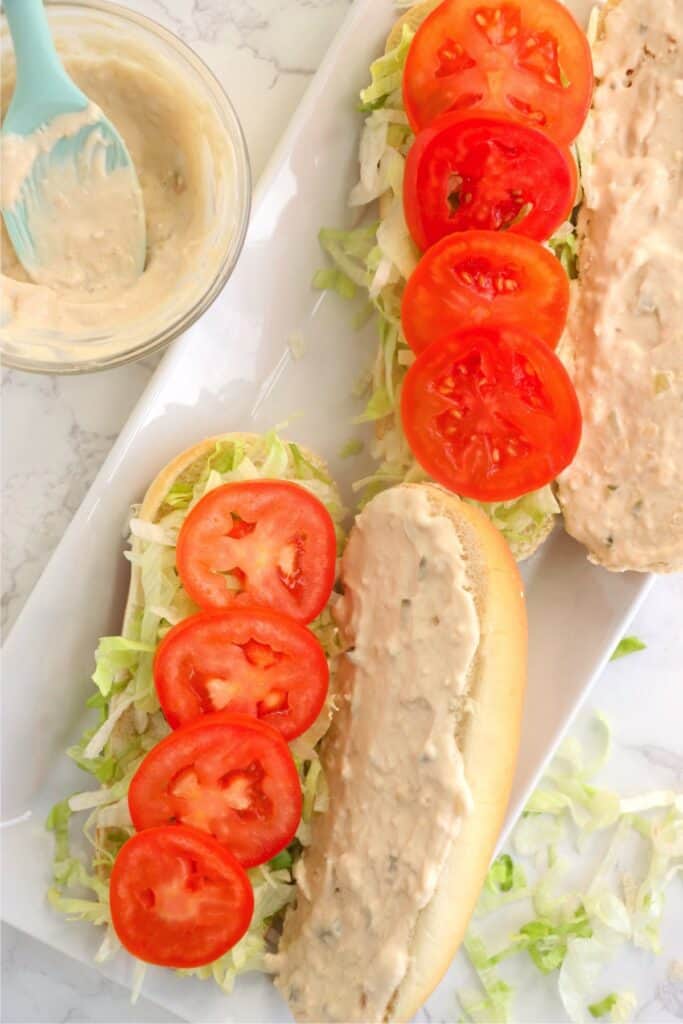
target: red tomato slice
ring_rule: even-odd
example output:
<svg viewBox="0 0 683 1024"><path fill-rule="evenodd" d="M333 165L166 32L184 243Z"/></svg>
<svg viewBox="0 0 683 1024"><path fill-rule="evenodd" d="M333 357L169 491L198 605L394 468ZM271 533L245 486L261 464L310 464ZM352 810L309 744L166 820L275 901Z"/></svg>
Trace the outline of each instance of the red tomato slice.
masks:
<svg viewBox="0 0 683 1024"><path fill-rule="evenodd" d="M138 831L162 825L181 823L209 833L232 852L243 865L250 867L267 861L291 842L301 817L302 797L298 773L287 743L277 731L249 716L223 712L205 716L172 733L149 751L131 781L128 797L131 818Z"/></svg>
<svg viewBox="0 0 683 1024"><path fill-rule="evenodd" d="M232 605L265 606L281 612L300 622L310 622L322 611L330 595L335 579L336 544L334 526L329 514L320 501L301 486L281 480L261 480L224 485L208 493L187 516L179 535L176 554L177 569L187 593L202 608L224 608Z"/></svg>
<svg viewBox="0 0 683 1024"><path fill-rule="evenodd" d="M451 114L441 118L419 134L408 153L404 182L404 207L407 224L417 245L424 250L452 232L477 229L514 232L540 241L547 239L560 224L568 218L576 197L577 175L572 155L540 132L500 117Z"/></svg>
<svg viewBox="0 0 683 1024"><path fill-rule="evenodd" d="M233 947L247 931L253 914L254 896L247 874L230 851L205 834L194 829L174 826L155 828L135 835L123 845L113 865L110 882L110 902L113 927L123 946L136 957L149 963L176 968L192 968L212 962Z"/></svg>
<svg viewBox="0 0 683 1024"><path fill-rule="evenodd" d="M590 48L586 36L565 5L554 0L446 0L422 23L409 49L403 80L405 110L415 132L446 112L478 110L504 113L531 127L540 128L561 143L568 144L576 137L585 119L592 95L593 77Z"/></svg>
<svg viewBox="0 0 683 1024"><path fill-rule="evenodd" d="M185 620L170 630L159 646L154 663L154 677L158 697L167 720L174 729L207 713L226 710L249 714L274 727L289 741L299 735L315 721L323 706L328 688L329 670L321 645L309 629L272 610L232 608L220 611L200 613Z"/></svg>
<svg viewBox="0 0 683 1024"><path fill-rule="evenodd" d="M402 302L402 325L408 343L418 353L438 338L469 326L498 324L529 329L554 348L566 323L569 300L569 280L562 266L551 252L536 242L518 234L483 231L466 231L447 236L427 251L407 283Z"/></svg>
<svg viewBox="0 0 683 1024"><path fill-rule="evenodd" d="M435 480L459 495L487 502L510 500L541 487L553 480L571 461L577 449L581 431L581 417L577 398L568 374L550 347L529 333L510 327L471 328L434 343L422 352L407 373L402 392L402 418L406 437L416 459Z"/></svg>

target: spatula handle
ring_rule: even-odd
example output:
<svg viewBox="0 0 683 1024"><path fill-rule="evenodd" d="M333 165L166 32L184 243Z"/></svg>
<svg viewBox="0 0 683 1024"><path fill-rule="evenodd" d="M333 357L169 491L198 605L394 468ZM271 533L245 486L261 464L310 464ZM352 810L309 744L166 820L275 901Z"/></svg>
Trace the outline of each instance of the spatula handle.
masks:
<svg viewBox="0 0 683 1024"><path fill-rule="evenodd" d="M62 67L53 42L42 0L4 0L3 6L7 17L16 57L18 72L18 79L33 78L33 73L39 77L48 67L53 71Z"/></svg>
<svg viewBox="0 0 683 1024"><path fill-rule="evenodd" d="M80 110L87 104L87 100L66 73L54 44L42 0L3 0L3 6L7 18L16 57L16 84L11 106L14 110L41 107L48 113L54 110ZM26 132L33 130L34 126L28 122L25 126L17 125L15 130Z"/></svg>

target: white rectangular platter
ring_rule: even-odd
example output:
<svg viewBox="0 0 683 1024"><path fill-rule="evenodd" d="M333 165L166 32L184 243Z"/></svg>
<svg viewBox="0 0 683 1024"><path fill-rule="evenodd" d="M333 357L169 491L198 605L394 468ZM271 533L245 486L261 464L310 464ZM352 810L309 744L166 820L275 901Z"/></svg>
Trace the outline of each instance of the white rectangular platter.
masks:
<svg viewBox="0 0 683 1024"><path fill-rule="evenodd" d="M351 388L374 352L374 331L353 332L348 308L336 296L314 293L309 282L322 261L316 238L320 226L348 224L346 197L355 177L360 120L354 102L394 18L390 0L357 0L309 89L261 181L244 252L229 285L203 319L170 350L115 445L16 624L4 650L2 726L3 819L32 812L28 820L3 831L2 912L8 922L72 956L89 963L100 939L89 926L70 924L52 912L44 899L51 872L52 843L41 827L52 803L89 782L63 753L80 732L97 636L118 632L127 582L127 564L121 555L128 504L139 499L160 466L180 450L209 434L232 430L264 430L290 418L287 436L310 445L328 459L351 504L350 482L366 471L362 458L339 460L338 451L351 434L350 420L359 410ZM643 576L609 574L588 564L583 551L559 530L525 569L530 625L530 673L520 757L506 829L513 823L534 783L647 590L650 581ZM289 1013L266 978L249 975L228 998L214 986L150 968L144 984L144 994L189 1021L289 1021ZM432 1019L454 1019L453 982L447 977L428 1003ZM130 985L131 961L123 953L102 968L109 977ZM301 331L307 352L299 361L291 359L287 338Z"/></svg>

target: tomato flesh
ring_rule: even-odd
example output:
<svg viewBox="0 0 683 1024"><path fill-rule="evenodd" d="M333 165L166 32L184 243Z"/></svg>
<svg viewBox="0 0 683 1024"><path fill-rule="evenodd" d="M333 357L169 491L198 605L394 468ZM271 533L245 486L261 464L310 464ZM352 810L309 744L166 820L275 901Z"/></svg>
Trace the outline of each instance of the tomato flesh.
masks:
<svg viewBox="0 0 683 1024"><path fill-rule="evenodd" d="M548 484L570 463L578 447L581 430L581 417L576 394L564 367L549 346L528 332L506 327L471 328L435 342L425 349L407 372L402 392L402 418L406 437L416 459L435 480L461 496L487 502L512 500Z"/></svg>
<svg viewBox="0 0 683 1024"><path fill-rule="evenodd" d="M180 531L176 552L177 569L187 593L201 608L210 609L240 605L273 608L300 622L309 622L322 611L330 595L335 577L336 543L334 524L322 503L303 487L280 479L225 484L208 493L189 513Z"/></svg>
<svg viewBox="0 0 683 1024"><path fill-rule="evenodd" d="M232 608L214 612L203 612L186 619L170 630L159 646L154 663L154 680L160 703L169 724L175 729L207 713L226 710L248 714L276 728L286 740L290 740L301 734L315 721L323 706L328 689L329 673L327 662L321 646L309 629L278 613L264 609Z"/></svg>
<svg viewBox="0 0 683 1024"><path fill-rule="evenodd" d="M413 131L419 131L444 113L473 111L500 112L528 126L541 129L559 142L567 145L576 137L585 119L590 104L593 82L591 54L586 36L567 8L556 0L445 0L420 26L408 52L403 81L404 104Z"/></svg>
<svg viewBox="0 0 683 1024"><path fill-rule="evenodd" d="M245 870L231 853L209 836L190 828L174 826L151 829L135 835L122 846L113 865L110 882L110 901L113 926L122 945L134 956L148 963L177 968L191 968L210 963L225 953L239 941L247 930L253 914L254 900L252 888Z"/></svg>
<svg viewBox="0 0 683 1024"><path fill-rule="evenodd" d="M534 241L517 234L482 231L469 231L449 235L426 252L408 281L402 303L402 325L408 344L418 353L439 338L466 327L498 324L529 329L553 347L557 344L566 321L569 301L569 280L560 263L550 251Z"/></svg>
<svg viewBox="0 0 683 1024"><path fill-rule="evenodd" d="M560 224L568 218L575 200L577 183L576 167L569 151L558 147L553 141L538 131L499 117L451 114L436 121L416 138L407 156L404 185L404 207L407 224L417 245L424 251L450 233L474 229L513 232L540 241L547 239Z"/></svg>
<svg viewBox="0 0 683 1024"><path fill-rule="evenodd" d="M170 734L148 753L131 781L128 797L131 818L137 830L178 823L207 832L233 852L242 865L250 867L265 862L277 854L292 840L301 818L302 798L299 776L289 748L280 734L271 727L248 716L229 712L204 716Z"/></svg>

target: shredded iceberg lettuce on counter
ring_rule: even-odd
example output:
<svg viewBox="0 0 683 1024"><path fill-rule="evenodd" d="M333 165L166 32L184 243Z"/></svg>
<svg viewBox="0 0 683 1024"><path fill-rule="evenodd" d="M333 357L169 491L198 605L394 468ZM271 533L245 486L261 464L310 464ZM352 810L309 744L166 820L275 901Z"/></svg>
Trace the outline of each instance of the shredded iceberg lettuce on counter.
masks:
<svg viewBox="0 0 683 1024"><path fill-rule="evenodd" d="M91 787L53 806L45 826L54 836L53 882L47 894L50 905L70 918L108 927L96 958L99 962L114 955L120 947L110 923L108 875L118 851L133 831L126 801L129 783L145 755L169 731L156 697L151 666L157 644L170 627L197 610L183 589L175 567L175 543L187 512L209 491L227 482L265 478L291 479L309 490L325 504L337 527L339 545L344 542L340 523L344 515L337 489L330 477L303 449L272 432L263 437L245 435L240 441L219 441L194 478L174 483L166 496L158 522L150 523L133 514L130 522L131 544L127 557L140 571L140 592L132 594L135 607L127 618L125 635L102 637L95 653L94 691L87 703L96 720L67 752L79 767L94 778ZM327 807L327 785L315 747L330 725L333 694L316 722L291 745L303 784L304 814L296 840L272 861L249 871L255 895L255 911L249 931L234 948L216 962L189 973L214 980L226 991L230 991L239 973L263 968L271 923L294 897L292 866L301 849L309 842L312 814ZM332 666L342 647L329 605L311 625ZM136 988L142 984L142 973L135 972Z"/></svg>
<svg viewBox="0 0 683 1024"><path fill-rule="evenodd" d="M622 993L610 993L599 1001L588 1006L589 1013L593 1019L599 1019L606 1018L608 1014L611 1021L629 1021L636 1007L636 996L630 992Z"/></svg>
<svg viewBox="0 0 683 1024"><path fill-rule="evenodd" d="M368 375L358 384L358 395L366 398L365 407L355 422L376 424L375 436L370 445L370 453L378 465L375 471L354 484L361 506L386 487L428 478L413 457L403 433L399 409L402 381L415 356L406 341L401 328L401 300L405 284L418 262L419 253L410 236L403 212L403 178L406 154L414 139L402 103L401 80L407 54L414 32L405 24L399 44L372 64L370 84L361 91L361 109L367 113L361 137L359 181L350 193L350 207L360 209L381 201L381 217L349 230L325 228L319 233L320 244L331 264L315 273L313 287L332 290L347 299L366 298L354 321L358 327L374 316L377 326L378 346L374 363ZM501 531L518 559L525 558L550 529L559 510L550 485L514 501L495 503L477 503ZM574 225L568 221L549 244L569 273L577 248Z"/></svg>
<svg viewBox="0 0 683 1024"><path fill-rule="evenodd" d="M505 982L497 973L482 941L474 935L467 935L464 941L464 947L477 976L482 992L466 990L458 992L458 998L467 1020L484 1024L505 1024L508 1020L508 1016L513 994L512 986Z"/></svg>
<svg viewBox="0 0 683 1024"><path fill-rule="evenodd" d="M513 832L509 852L502 853L491 866L464 946L480 983L480 991L458 993L466 1021L508 1021L514 989L499 972L499 966L512 956L525 955L541 973L556 975L559 995L569 1019L577 1024L595 1019L630 1020L637 1002L631 991L605 993L599 988L603 972L627 946L660 952L660 932L666 887L683 869L683 794L664 789L628 797L595 785L595 777L610 757L611 732L604 717L597 714L584 744L574 736L566 739ZM592 858L592 872L585 855L580 865L585 881L577 886L577 850L584 853L596 833L601 841L600 853ZM517 923L501 943L500 915L492 913L504 909L507 921L512 906Z"/></svg>
<svg viewBox="0 0 683 1024"><path fill-rule="evenodd" d="M636 636L625 636L619 643L612 654L610 660L616 660L620 658L646 649L647 645Z"/></svg>

